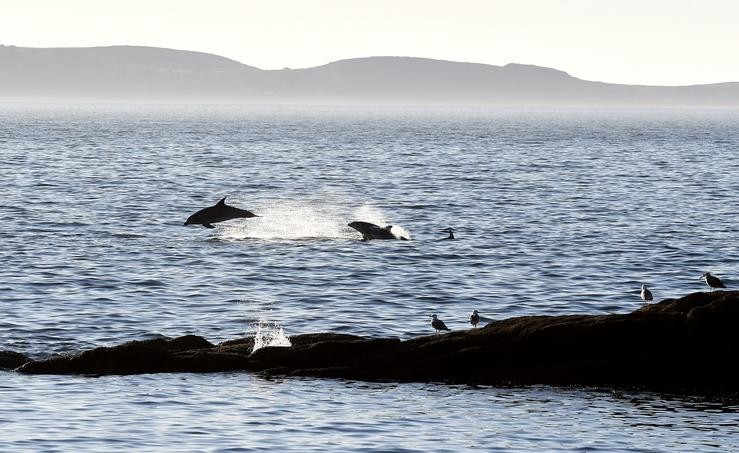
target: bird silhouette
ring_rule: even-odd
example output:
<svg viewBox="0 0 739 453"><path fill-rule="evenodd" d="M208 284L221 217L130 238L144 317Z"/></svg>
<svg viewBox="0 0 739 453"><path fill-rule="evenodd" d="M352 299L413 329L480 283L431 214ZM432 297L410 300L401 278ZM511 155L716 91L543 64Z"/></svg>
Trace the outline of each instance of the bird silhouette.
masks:
<svg viewBox="0 0 739 453"><path fill-rule="evenodd" d="M711 288L711 291L716 288L726 288L726 287L721 281L719 278L712 275L708 272L706 272L702 275L701 275L700 279L705 279L706 284Z"/></svg>
<svg viewBox="0 0 739 453"><path fill-rule="evenodd" d="M450 329L446 326L444 322L439 319L438 319L436 314L434 314L430 317L432 317L431 326L438 332L442 330L444 330L449 331Z"/></svg>

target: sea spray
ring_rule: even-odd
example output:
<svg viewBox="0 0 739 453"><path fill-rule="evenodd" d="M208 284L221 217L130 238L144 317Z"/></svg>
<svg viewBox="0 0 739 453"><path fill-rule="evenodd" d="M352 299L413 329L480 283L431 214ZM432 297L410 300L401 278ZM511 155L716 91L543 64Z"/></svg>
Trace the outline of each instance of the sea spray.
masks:
<svg viewBox="0 0 739 453"><path fill-rule="evenodd" d="M397 225L393 225L391 229L391 233L395 235L395 236L399 238L403 238L410 241L411 237L409 231L402 227Z"/></svg>
<svg viewBox="0 0 739 453"><path fill-rule="evenodd" d="M253 209L262 217L233 222L225 226L218 234L222 239L245 239L250 238L271 240L327 238L332 239L353 237L352 231L346 227L348 217L345 213L350 209L343 205L320 200L305 200L273 199L265 202Z"/></svg>
<svg viewBox="0 0 739 453"><path fill-rule="evenodd" d="M386 222L384 214L380 209L372 204L368 203L364 203L364 204L354 210L353 214L355 218L353 220L363 221L366 222L373 223L380 226L385 226Z"/></svg>
<svg viewBox="0 0 739 453"><path fill-rule="evenodd" d="M252 353L266 346L291 347L291 343L289 339L285 334L282 326L275 322L271 322L260 319L256 326L256 330L254 338L254 344Z"/></svg>
<svg viewBox="0 0 739 453"><path fill-rule="evenodd" d="M384 214L381 209L369 203L365 203L358 208L354 210L354 214L355 220L358 220L375 224L381 227L387 226L388 224ZM391 231L397 238L403 238L407 240L411 240L410 232L406 229L397 225L392 225Z"/></svg>
<svg viewBox="0 0 739 453"><path fill-rule="evenodd" d="M381 209L370 203L365 203L359 206L338 195L334 197L324 193L324 196L307 200L296 200L281 198L267 200L249 206L261 217L234 220L219 227L215 233L218 239L254 239L277 240L318 239L351 239L357 237L357 233L346 225L355 219L383 226L387 224L384 214ZM409 240L410 235L403 227L394 226L393 231ZM237 197L233 197L234 203L248 205Z"/></svg>

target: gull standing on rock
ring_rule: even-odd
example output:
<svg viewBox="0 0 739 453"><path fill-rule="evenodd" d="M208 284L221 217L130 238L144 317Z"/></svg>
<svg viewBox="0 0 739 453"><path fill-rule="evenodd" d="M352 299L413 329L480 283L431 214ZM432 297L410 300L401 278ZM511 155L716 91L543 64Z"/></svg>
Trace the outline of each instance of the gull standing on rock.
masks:
<svg viewBox="0 0 739 453"><path fill-rule="evenodd" d="M469 322L475 329L480 319L479 315L478 310L473 310L473 311L469 318Z"/></svg>
<svg viewBox="0 0 739 453"><path fill-rule="evenodd" d="M444 330L449 331L450 329L446 326L444 322L439 319L438 319L436 314L434 314L430 317L432 318L431 325L436 331L437 332Z"/></svg>
<svg viewBox="0 0 739 453"><path fill-rule="evenodd" d="M642 300L646 303L648 303L652 301L653 300L653 296L651 292L644 283L641 286L641 291L640 296Z"/></svg>
<svg viewBox="0 0 739 453"><path fill-rule="evenodd" d="M705 279L706 284L711 288L712 292L714 288L726 288L726 287L721 281L719 278L712 275L708 272L706 272L699 278L701 279Z"/></svg>

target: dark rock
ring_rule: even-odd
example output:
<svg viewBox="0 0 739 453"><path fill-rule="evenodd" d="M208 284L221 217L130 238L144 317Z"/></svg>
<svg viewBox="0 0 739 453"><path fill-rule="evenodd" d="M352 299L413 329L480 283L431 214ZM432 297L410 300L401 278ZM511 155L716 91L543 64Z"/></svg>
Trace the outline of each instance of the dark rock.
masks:
<svg viewBox="0 0 739 453"><path fill-rule="evenodd" d="M253 350L254 344L254 340L253 336L248 338L241 338L233 340L224 341L217 346L218 351L224 353L231 353L245 355L249 355Z"/></svg>
<svg viewBox="0 0 739 453"><path fill-rule="evenodd" d="M31 359L26 356L22 354L10 351L0 351L0 370L12 370L18 367L31 360Z"/></svg>
<svg viewBox="0 0 739 453"><path fill-rule="evenodd" d="M253 353L250 358L254 361L269 364L276 364L293 369L331 367L352 365L356 367L363 361L381 354L401 342L397 339L374 339L351 336L337 336L333 334L313 334L297 336L292 347L264 347ZM310 338L310 342L305 341Z"/></svg>
<svg viewBox="0 0 739 453"><path fill-rule="evenodd" d="M86 351L70 356L57 357L46 360L28 362L17 370L21 372L37 374L90 374L97 375L120 374L131 374L163 372L188 371L192 368L200 368L196 371L217 371L207 368L211 361L203 361L199 364L192 363L192 356L197 356L199 351L206 349L211 349L215 346L201 337L189 335L173 339L160 338L142 341L131 341L118 346L110 347L101 347Z"/></svg>
<svg viewBox="0 0 739 453"><path fill-rule="evenodd" d="M290 337L290 341L293 346L300 346L313 344L321 342L338 341L346 341L363 340L366 338L356 335L332 333L317 333L313 334L303 334Z"/></svg>
<svg viewBox="0 0 739 453"><path fill-rule="evenodd" d="M392 381L436 381L454 383L502 385L550 384L557 385L622 386L681 392L739 392L739 373L735 368L739 353L739 291L715 291L708 293L698 293L645 306L629 314L605 315L527 316L493 322L483 328L424 336L405 341L391 338L367 338L351 335L323 333L291 336L292 347L264 347L252 353L254 339L244 338L213 345L200 337L190 336L172 340L162 339L128 343L111 348L99 348L72 356L27 363L18 370L28 373L122 374L187 371L193 372L239 370L259 371L267 375L286 375Z"/></svg>

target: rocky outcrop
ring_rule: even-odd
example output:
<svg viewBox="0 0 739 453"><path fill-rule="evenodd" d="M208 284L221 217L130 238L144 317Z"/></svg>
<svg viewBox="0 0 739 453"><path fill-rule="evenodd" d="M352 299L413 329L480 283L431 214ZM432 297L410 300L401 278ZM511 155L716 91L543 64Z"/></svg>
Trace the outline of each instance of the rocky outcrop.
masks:
<svg viewBox="0 0 739 453"><path fill-rule="evenodd" d="M101 347L71 356L29 362L17 369L24 373L127 374L165 372L202 372L244 370L270 374L341 378L377 381L436 381L454 383L505 385L547 384L560 385L623 386L685 392L739 392L739 374L735 366L739 357L739 291L716 291L711 293L698 293L645 306L629 314L518 317L491 323L483 328L424 336L406 341L390 338L369 338L337 334L310 334L291 337L292 347L265 347L251 354L253 339L246 338L214 345L197 336L129 342L115 347Z"/></svg>
<svg viewBox="0 0 739 453"><path fill-rule="evenodd" d="M11 370L16 368L31 360L25 355L10 351L4 351L0 350L0 370Z"/></svg>

